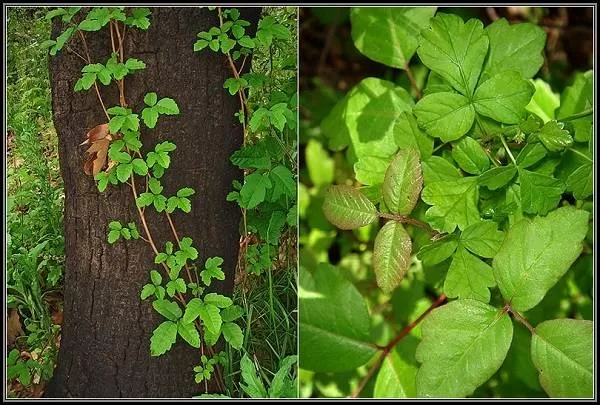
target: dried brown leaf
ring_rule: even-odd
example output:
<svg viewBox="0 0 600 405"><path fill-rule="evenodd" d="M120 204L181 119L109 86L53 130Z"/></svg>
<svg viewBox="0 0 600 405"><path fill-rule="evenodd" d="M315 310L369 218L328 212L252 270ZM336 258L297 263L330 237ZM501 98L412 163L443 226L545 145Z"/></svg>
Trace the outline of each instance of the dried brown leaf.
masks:
<svg viewBox="0 0 600 405"><path fill-rule="evenodd" d="M90 147L85 151L88 155L84 164L84 171L86 174L96 176L102 169L106 164L108 149L110 141L109 137L105 137L105 138L94 141Z"/></svg>
<svg viewBox="0 0 600 405"><path fill-rule="evenodd" d="M7 324L7 334L8 346L12 346L12 345L18 336L24 335L24 331L23 331L18 312L16 309L12 309L9 314Z"/></svg>
<svg viewBox="0 0 600 405"><path fill-rule="evenodd" d="M86 135L86 140L79 145L83 145L96 142L105 138L106 138L109 133L108 127L108 123L98 125L90 130Z"/></svg>

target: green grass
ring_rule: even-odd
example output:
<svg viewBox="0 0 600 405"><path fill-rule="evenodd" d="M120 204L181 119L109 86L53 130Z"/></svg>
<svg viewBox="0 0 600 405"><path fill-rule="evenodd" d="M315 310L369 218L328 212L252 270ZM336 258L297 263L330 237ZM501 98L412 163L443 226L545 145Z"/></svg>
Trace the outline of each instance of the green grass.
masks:
<svg viewBox="0 0 600 405"><path fill-rule="evenodd" d="M234 301L245 309L245 318L239 323L244 333L244 344L241 351L229 350L229 364L225 373L225 378L228 392L233 398L246 396L240 386L241 379L240 360L246 353L254 364L263 380L270 383L281 366L281 361L288 356L297 354L297 270L296 266L297 248L296 227L286 227L277 245L268 244L256 234L252 235L251 247L256 251L256 247L277 249L270 258L251 267L239 269L244 273L239 278L234 294ZM253 50L251 72L263 74L269 77L269 84L249 92L248 102L252 110L273 102L278 97L285 99L285 95L295 93L297 89L297 9L290 7L265 7L262 14L273 16L278 23L286 25L290 29L291 39L284 41L279 41L270 47L258 47ZM292 172L296 171L297 164L296 157L297 134L295 130L285 130L281 135L272 130L269 134L262 133L257 136L272 136L280 147L286 165ZM296 367L292 367L292 377L297 376ZM243 248L239 254L244 255Z"/></svg>
<svg viewBox="0 0 600 405"><path fill-rule="evenodd" d="M52 377L58 348L56 341L61 327L53 323L52 314L60 311L61 299L60 294L64 257L63 221L62 217L64 196L62 182L59 171L56 134L51 119L51 100L46 51L39 48L39 44L50 36L50 23L44 19L45 8L9 8L7 74L8 149L7 162L7 229L7 304L9 311L16 309L19 323L24 332L8 345L8 351L16 350L9 358L9 396L33 396L40 392L39 388Z"/></svg>

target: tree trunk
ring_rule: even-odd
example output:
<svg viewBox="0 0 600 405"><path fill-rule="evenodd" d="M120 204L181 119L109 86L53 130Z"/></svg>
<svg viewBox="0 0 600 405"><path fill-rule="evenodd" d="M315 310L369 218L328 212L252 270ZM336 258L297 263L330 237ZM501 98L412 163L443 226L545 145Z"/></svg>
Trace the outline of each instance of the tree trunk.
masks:
<svg viewBox="0 0 600 405"><path fill-rule="evenodd" d="M113 219L125 224L134 220L144 236L130 187L124 184L109 187L100 194L92 177L83 173L84 147L80 145L89 129L107 121L94 90L73 92L85 62L65 48L50 60L54 121L59 139L59 158L65 189L65 238L66 264L64 286L64 318L58 364L45 395L56 397L189 397L204 391L204 385L195 384L192 368L200 363L200 351L184 343L180 337L171 350L161 357L151 357L149 348L152 331L162 320L147 301L140 300L141 287L150 281L149 271L154 268L166 277L160 265L154 265L154 253L144 240L119 241L113 245L107 244L107 225ZM194 7L152 8L151 27L146 31L128 27L125 40L125 59L132 57L145 61L147 68L125 78L125 97L130 108L140 115L144 105L143 98L147 92L156 92L160 98L171 97L179 104L180 114L176 116L161 116L156 127L150 130L142 126L143 151L152 150L157 143L168 139L178 146L171 154L171 165L161 180L166 196L174 195L182 186L195 188L191 214L176 212L172 216L180 237L190 236L199 252L199 263L213 256L223 256L226 280L213 282L210 289L231 295L238 251L240 211L236 205L225 200L233 179L242 179L242 173L229 162L229 155L243 143L242 128L234 114L240 108L238 99L223 89L223 81L232 76L225 55L207 50L199 53L192 51L197 33L218 25L217 11ZM100 31L85 33L92 63L106 63L111 53L109 30L107 26ZM160 252L168 240L175 242L164 213L158 214L150 207L146 212L152 235ZM110 87L99 86L106 108L119 104L117 86L113 82ZM241 8L242 16L256 27L261 8ZM85 56L81 39L74 35L68 46ZM53 28L53 39L66 28L56 18ZM208 390L215 391L214 379ZM144 180L138 177L138 189Z"/></svg>

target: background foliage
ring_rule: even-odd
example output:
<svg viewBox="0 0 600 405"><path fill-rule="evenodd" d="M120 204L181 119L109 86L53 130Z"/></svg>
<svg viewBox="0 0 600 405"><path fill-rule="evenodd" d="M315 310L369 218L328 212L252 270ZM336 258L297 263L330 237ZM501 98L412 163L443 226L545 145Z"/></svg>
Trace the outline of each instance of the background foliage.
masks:
<svg viewBox="0 0 600 405"><path fill-rule="evenodd" d="M51 117L51 100L46 51L38 46L50 35L50 23L45 18L45 10L32 8L9 8L8 17L7 70L7 196L7 275L8 358L9 396L39 396L46 382L52 375L59 343L60 325L62 321L62 298L60 290L64 263L64 246L62 222L63 202L63 188L58 165L57 140Z"/></svg>

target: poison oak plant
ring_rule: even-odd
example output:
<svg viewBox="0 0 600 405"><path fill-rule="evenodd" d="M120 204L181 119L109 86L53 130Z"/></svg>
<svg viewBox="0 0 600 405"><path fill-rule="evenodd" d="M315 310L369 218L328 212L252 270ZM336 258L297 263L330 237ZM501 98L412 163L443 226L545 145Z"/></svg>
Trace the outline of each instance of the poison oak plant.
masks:
<svg viewBox="0 0 600 405"><path fill-rule="evenodd" d="M322 261L313 271L301 270L300 293L300 367L316 372L346 372L369 364L351 396L358 396L375 375L374 397L462 397L482 394L478 389L494 376L504 363L533 391L540 386L551 397L593 397L593 321L534 312L591 245L592 147L592 71L577 76L558 101L542 80L531 80L543 63L545 31L530 23L510 24L503 18L486 27L477 19L465 21L454 14L436 13L435 8L353 8L350 14L353 40L358 50L371 59L407 71L412 93L389 81L367 77L348 92L322 121L321 128L333 152L346 149L360 187L345 184L326 187L321 208L327 220L341 230L351 230L362 241L374 239L370 262L380 294L376 306L391 306L390 316L413 310L405 327L395 333L391 327L375 344L368 301L371 291L362 294L340 270ZM425 88L421 90L408 64L415 52L429 72ZM430 299L423 288L423 274L437 296ZM414 295L425 298L417 310ZM581 288L591 289L591 279Z"/></svg>
<svg viewBox="0 0 600 405"><path fill-rule="evenodd" d="M290 140L295 137L297 100L295 75L291 76L280 91L271 87L277 82L273 76L273 50L278 42L291 39L289 29L275 20L273 16L267 15L259 21L255 36L249 37L245 28L251 23L241 19L238 9L217 9L220 26L198 34L198 39L194 45L194 50L199 52L205 49L226 54L233 76L223 83L231 95L237 95L240 101L240 111L236 114L244 128L244 146L231 155L232 163L245 171L244 183L234 182L234 190L228 195L227 200L237 202L243 213L243 236L242 249L246 252L243 267L250 273L258 274L271 267L278 250L280 237L285 227L294 227L296 223L296 180L291 169L295 163L295 153L288 145L294 146ZM255 48L267 48L271 54L269 74L253 73L239 74ZM261 242L249 245L249 232L256 234ZM249 101L256 93L263 94L265 99L258 103ZM295 63L290 67L295 69Z"/></svg>
<svg viewBox="0 0 600 405"><path fill-rule="evenodd" d="M251 23L242 19L238 9L222 9L218 7L210 7L218 14L219 25L199 33L193 50L200 53L210 51L225 55L233 76L223 83L223 88L240 100L240 110L236 114L244 130L244 145L231 155L231 162L244 171L244 182L234 181L233 186L234 190L228 194L227 200L237 203L241 209L243 221L241 230L239 270L259 276L265 273L268 277L270 290L272 283L272 271L280 260L281 251L286 261L285 265L291 272L291 250L295 250L295 240L289 236L296 225L296 180L294 175L296 158L296 121L297 98L295 53L292 60L284 58L290 52L287 47L291 37L290 29L272 15L264 13L257 26L255 35L250 36L247 30ZM240 384L241 390L251 397L296 397L296 379L287 375L296 375L293 365L297 356L287 356L279 361L279 367L272 380L270 390L266 390L261 379L256 375L251 362L245 354L240 363L244 383ZM255 69L248 73L242 73L245 65L258 53L268 54L267 66Z"/></svg>
<svg viewBox="0 0 600 405"><path fill-rule="evenodd" d="M242 308L233 304L231 298L209 291L213 280L224 280L225 275L221 269L223 258L210 256L201 265L199 252L194 248L192 238L179 236L170 214L177 210L188 213L192 210L190 198L196 191L189 187L183 187L173 196L164 195L161 179L175 155L176 145L169 140L156 144L154 150L144 155L140 152L143 144L142 125L154 129L158 119L179 114L179 108L175 100L149 92L144 97L144 108L136 113L127 105L124 81L127 76L147 67L144 61L124 56L125 32L134 29L147 30L150 26L151 11L147 8L97 7L84 14L79 7L55 9L49 12L48 18L61 18L69 27L55 39L46 41L52 56L66 46L71 38L76 37L82 42L86 57L79 55L84 62L81 78L75 83L74 92L94 89L107 120L89 131L82 145L87 145L84 171L96 180L99 192L103 192L110 186L129 186L140 218L124 218L112 221L107 228L107 239L110 245L121 240L141 240L150 245L158 269L149 269L149 283L141 287L141 300L153 299L152 306L164 319L153 332L149 347L151 356L161 356L168 352L179 336L187 344L199 349L199 365L194 368L196 383L206 382L216 373L218 386L224 391L223 378L217 365L226 363L225 352L215 353L213 348L221 336L235 349L241 349L244 334L235 321L243 315ZM108 28L111 38L111 57L106 61L91 61L87 49L86 34ZM149 208L165 215L173 236L173 241L168 241L163 248L155 244L144 213ZM100 96L99 87L115 84L119 92L120 105L107 107ZM137 223L142 225L143 233L138 230Z"/></svg>

